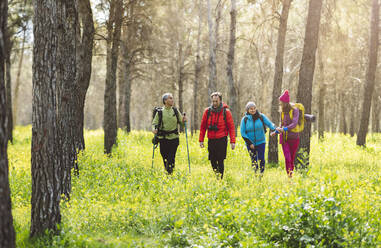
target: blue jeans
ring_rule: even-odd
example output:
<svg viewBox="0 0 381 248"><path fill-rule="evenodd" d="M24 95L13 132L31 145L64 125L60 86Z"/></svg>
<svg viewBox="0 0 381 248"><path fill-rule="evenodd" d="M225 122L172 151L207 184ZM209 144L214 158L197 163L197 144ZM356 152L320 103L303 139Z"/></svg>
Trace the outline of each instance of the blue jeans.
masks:
<svg viewBox="0 0 381 248"><path fill-rule="evenodd" d="M255 146L254 150L250 149L251 148L247 145L246 144L252 163L253 168L254 167L256 173L258 169L258 161L259 159L260 171L262 173L263 173L265 169L265 153L266 143L261 143L263 144L255 145Z"/></svg>

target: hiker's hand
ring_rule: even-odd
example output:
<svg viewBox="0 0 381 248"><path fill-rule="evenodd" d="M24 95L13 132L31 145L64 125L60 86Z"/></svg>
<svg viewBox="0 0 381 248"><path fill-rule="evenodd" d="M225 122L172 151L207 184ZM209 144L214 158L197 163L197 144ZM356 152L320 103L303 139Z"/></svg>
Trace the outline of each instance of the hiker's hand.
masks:
<svg viewBox="0 0 381 248"><path fill-rule="evenodd" d="M183 117L183 122L187 122L187 119L185 115Z"/></svg>
<svg viewBox="0 0 381 248"><path fill-rule="evenodd" d="M155 134L159 133L158 132L157 128L156 130L155 128L152 132Z"/></svg>
<svg viewBox="0 0 381 248"><path fill-rule="evenodd" d="M254 144L251 144L250 147L251 150L254 150L255 148Z"/></svg>
<svg viewBox="0 0 381 248"><path fill-rule="evenodd" d="M203 148L204 148L204 142L200 142L200 147Z"/></svg>
<svg viewBox="0 0 381 248"><path fill-rule="evenodd" d="M231 149L234 150L235 148L235 143L231 143Z"/></svg>
<svg viewBox="0 0 381 248"><path fill-rule="evenodd" d="M281 133L282 131L283 133L283 128L279 127L277 127L276 130Z"/></svg>
<svg viewBox="0 0 381 248"><path fill-rule="evenodd" d="M270 134L272 137L276 135L276 134L275 130L274 132L271 132Z"/></svg>

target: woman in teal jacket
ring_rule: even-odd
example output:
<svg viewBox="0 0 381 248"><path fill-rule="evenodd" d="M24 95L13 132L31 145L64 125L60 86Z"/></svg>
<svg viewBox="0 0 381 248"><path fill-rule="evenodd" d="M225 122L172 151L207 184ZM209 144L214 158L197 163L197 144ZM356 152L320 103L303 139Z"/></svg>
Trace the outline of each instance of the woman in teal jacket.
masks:
<svg viewBox="0 0 381 248"><path fill-rule="evenodd" d="M241 135L245 142L252 161L252 165L255 169L256 173L258 169L258 159L260 166L260 173L263 174L265 167L265 158L266 136L266 126L272 130L272 131L276 129L276 126L263 114L258 111L254 102L248 102L246 106L246 115L242 118L240 128Z"/></svg>

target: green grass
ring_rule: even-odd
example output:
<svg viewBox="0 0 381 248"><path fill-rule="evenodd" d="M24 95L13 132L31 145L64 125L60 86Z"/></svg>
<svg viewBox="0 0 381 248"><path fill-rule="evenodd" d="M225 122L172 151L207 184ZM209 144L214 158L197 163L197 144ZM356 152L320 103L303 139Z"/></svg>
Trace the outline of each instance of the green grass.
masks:
<svg viewBox="0 0 381 248"><path fill-rule="evenodd" d="M249 157L242 139L238 138L237 148L233 151L228 148L224 180L217 180L207 159L207 150L198 147L198 136L190 137L191 175L188 170L185 136L182 136L177 155L174 176L165 175L159 151L155 152L154 168L151 170L152 145L150 132L135 131L128 135L119 132L119 146L114 149L112 157L103 156L103 131L86 131L86 151L79 156L80 178L73 178L72 200L61 204L62 222L60 235L29 240L31 186L30 157L31 127L19 127L14 131L15 143L9 147L10 177L14 223L17 234L17 247L247 247L381 247L381 135L369 135L366 148L356 147L354 138L337 134L327 134L325 141L319 143L314 135L311 143L311 169L306 173L297 172L292 180L288 179L284 167L284 159L281 153L279 166L267 166L263 179L259 180L251 169Z"/></svg>

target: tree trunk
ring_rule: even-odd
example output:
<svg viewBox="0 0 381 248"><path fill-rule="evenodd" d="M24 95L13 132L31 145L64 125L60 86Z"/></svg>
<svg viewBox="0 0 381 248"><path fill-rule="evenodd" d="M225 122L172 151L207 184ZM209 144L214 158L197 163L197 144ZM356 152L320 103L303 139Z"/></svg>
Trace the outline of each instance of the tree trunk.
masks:
<svg viewBox="0 0 381 248"><path fill-rule="evenodd" d="M216 71L216 57L215 50L214 50L216 42L214 38L215 38L213 34L213 26L212 13L210 0L207 0L208 17L209 37L209 74L208 91L209 95L217 90L216 83L216 76L217 78ZM209 104L211 101L209 97L209 99Z"/></svg>
<svg viewBox="0 0 381 248"><path fill-rule="evenodd" d="M279 101L278 99L281 94L283 75L284 55L284 51L286 36L289 11L292 0L284 0L283 3L282 14L281 12L278 34L277 49L277 53L275 63L275 69L273 90L272 94L271 115L271 119L277 126L280 122L279 107ZM269 135L269 144L268 159L269 163L278 163L278 139L277 135L273 136L273 137Z"/></svg>
<svg viewBox="0 0 381 248"><path fill-rule="evenodd" d="M118 90L118 109L117 107L118 112L117 116L118 128L125 129L124 121L125 117L124 116L125 110L124 106L125 98L125 87L126 81L124 77L125 73L125 66L126 64L124 60L125 60L126 52L125 50L127 49L125 44L123 43L127 42L122 38L121 42L120 47L121 52L120 53L121 57L119 63L120 63L119 70L117 90Z"/></svg>
<svg viewBox="0 0 381 248"><path fill-rule="evenodd" d="M6 61L5 37L7 28L8 6L8 0L0 0L0 210L0 247L8 247L12 248L15 247L15 231L13 225L13 220L11 208L11 200L9 182L9 177L7 151L8 140L7 129L6 99L5 76L5 59Z"/></svg>
<svg viewBox="0 0 381 248"><path fill-rule="evenodd" d="M57 50L58 28L57 16L60 15L62 10L58 8L56 1L34 0L34 37L33 60L33 102L32 125L31 169L32 179L31 220L31 226L30 233L31 237L42 235L47 230L57 231L57 226L61 221L60 207L59 205L61 197L61 168L59 155L61 152L58 141L59 140L57 123L56 108L56 98L57 76L60 68L57 64L58 57Z"/></svg>
<svg viewBox="0 0 381 248"><path fill-rule="evenodd" d="M58 0L57 3L58 12L56 17L58 24L56 32L58 44L57 49L57 91L57 116L59 135L61 162L62 169L61 180L61 192L66 199L70 199L71 187L71 170L74 166L76 161L76 149L74 140L76 127L77 98L73 92L77 92L76 85L76 71L77 67L76 62L76 34L78 17L78 13L76 4L76 0Z"/></svg>
<svg viewBox="0 0 381 248"><path fill-rule="evenodd" d="M124 94L124 112L123 116L124 116L123 124L125 129L127 133L131 132L131 128L130 111L131 91L131 85L130 64L128 63L124 66L126 66L124 74L125 81Z"/></svg>
<svg viewBox="0 0 381 248"><path fill-rule="evenodd" d="M183 100L184 76L183 70L184 68L184 56L183 47L181 43L179 43L178 63L178 90L179 106L178 106L180 113L183 113L184 109L183 108ZM183 132L183 128L184 127L180 126L180 132Z"/></svg>
<svg viewBox="0 0 381 248"><path fill-rule="evenodd" d="M299 82L297 96L297 101L303 104L305 108L305 113L311 113L312 91L312 86L315 67L315 57L318 43L320 20L321 16L322 2L324 0L309 0L309 9L308 13L303 52L299 75ZM303 131L300 135L300 144L299 151L303 152L307 152L306 160L303 164L303 167L308 166L309 162L310 147L311 127L311 122L305 122L305 126ZM298 157L295 162L299 161Z"/></svg>
<svg viewBox="0 0 381 248"><path fill-rule="evenodd" d="M319 140L323 140L324 138L325 124L325 98L326 90L325 75L322 51L323 51L322 46L319 46L318 51L318 57L320 74L319 91L318 112L318 136Z"/></svg>
<svg viewBox="0 0 381 248"><path fill-rule="evenodd" d="M236 32L236 0L231 0L231 9L230 14L231 18L230 29L230 34L229 49L227 57L227 78L229 90L229 106L233 115L233 119L235 124L235 129L237 129L238 115L239 111L238 107L237 94L237 90L234 81L233 72L234 58L235 54ZM234 131L237 133L237 130Z"/></svg>
<svg viewBox="0 0 381 248"><path fill-rule="evenodd" d="M196 55L195 68L195 78L193 88L193 107L192 130L192 134L196 132L197 129L198 131L198 101L197 99L198 91L200 76L201 69L200 52L200 47L201 27L201 23L202 13L201 0L199 0L198 5L199 14L198 17L198 24L197 45Z"/></svg>
<svg viewBox="0 0 381 248"><path fill-rule="evenodd" d="M5 55L6 53L5 62L5 68L6 75L5 73L6 83L6 103L7 123L7 127L8 141L13 142L13 126L12 105L12 98L11 89L12 91L11 82L11 52L13 45L11 41L10 32L8 31L5 36L5 49L6 47Z"/></svg>
<svg viewBox="0 0 381 248"><path fill-rule="evenodd" d="M215 56L215 59L214 59L216 67L215 68L215 85L217 91L218 85L218 70L217 66L219 61L218 62L219 55L218 57L218 52L220 48L220 42L219 44L220 39L219 34L221 17L222 13L222 2L223 1L219 0L218 1L216 8L215 28L214 33L215 38L214 39L214 43L213 52Z"/></svg>
<svg viewBox="0 0 381 248"><path fill-rule="evenodd" d="M366 83L364 92L362 108L361 115L361 120L357 138L357 145L361 146L365 146L366 142L366 137L368 130L369 121L372 96L374 90L376 70L377 68L378 44L379 40L379 8L380 8L378 0L373 0L372 7L372 11L370 29L369 57L369 62L366 74Z"/></svg>
<svg viewBox="0 0 381 248"><path fill-rule="evenodd" d="M23 33L23 37L21 45L20 58L19 60L17 73L16 77L14 95L13 100L13 120L15 125L17 125L18 104L18 98L20 86L21 84L20 79L23 61L25 47L26 37L26 28L24 28Z"/></svg>
<svg viewBox="0 0 381 248"><path fill-rule="evenodd" d="M372 131L373 133L377 133L380 132L380 97L381 97L379 93L380 93L380 86L378 86L375 91L373 95L372 106Z"/></svg>
<svg viewBox="0 0 381 248"><path fill-rule="evenodd" d="M106 83L104 99L104 150L106 154L110 154L112 150L113 145L116 145L117 132L116 101L116 73L120 40L122 19L123 13L123 0L112 0L110 4L110 12L109 19L107 25L108 38L107 43L107 62Z"/></svg>
<svg viewBox="0 0 381 248"><path fill-rule="evenodd" d="M346 108L345 95L346 94L342 93L340 95L340 102L341 106L340 115L340 125L339 132L345 134L347 133L346 115Z"/></svg>
<svg viewBox="0 0 381 248"><path fill-rule="evenodd" d="M75 145L76 149L81 150L85 150L84 132L83 134L84 124L84 112L85 100L90 81L92 69L93 46L94 34L94 25L92 11L90 3L90 0L82 0L78 2L78 7L79 17L78 21L82 22L82 37L78 37L77 58L77 79L76 77L77 93L78 91L77 98L78 104L76 112L75 141ZM79 29L77 34L80 34Z"/></svg>

